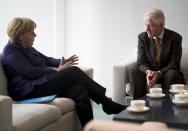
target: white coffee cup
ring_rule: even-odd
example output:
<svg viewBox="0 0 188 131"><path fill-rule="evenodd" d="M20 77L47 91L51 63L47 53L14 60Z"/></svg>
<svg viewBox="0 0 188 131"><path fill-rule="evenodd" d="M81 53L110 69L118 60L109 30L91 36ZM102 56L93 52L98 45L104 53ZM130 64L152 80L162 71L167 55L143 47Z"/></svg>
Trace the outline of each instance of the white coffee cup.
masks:
<svg viewBox="0 0 188 131"><path fill-rule="evenodd" d="M145 100L132 100L131 103L131 107L135 109L143 109L145 106L145 102L146 104Z"/></svg>
<svg viewBox="0 0 188 131"><path fill-rule="evenodd" d="M181 101L179 102L183 101L181 102L188 101L188 95L181 93L177 94L175 94L174 97L175 101Z"/></svg>
<svg viewBox="0 0 188 131"><path fill-rule="evenodd" d="M172 91L179 92L183 91L184 89L184 84L172 84L170 87Z"/></svg>
<svg viewBox="0 0 188 131"><path fill-rule="evenodd" d="M157 95L161 95L162 93L162 88L157 87L153 87L149 89L150 95L156 96Z"/></svg>

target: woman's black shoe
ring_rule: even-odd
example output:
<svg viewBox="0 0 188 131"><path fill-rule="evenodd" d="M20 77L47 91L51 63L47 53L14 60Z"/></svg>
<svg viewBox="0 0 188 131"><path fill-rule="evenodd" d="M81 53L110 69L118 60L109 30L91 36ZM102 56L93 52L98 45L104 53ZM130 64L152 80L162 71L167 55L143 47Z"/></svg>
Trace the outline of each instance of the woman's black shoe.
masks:
<svg viewBox="0 0 188 131"><path fill-rule="evenodd" d="M107 98L103 104L102 102L102 107L104 112L107 114L118 114L119 113L126 108L126 106L119 104L115 102L108 98Z"/></svg>

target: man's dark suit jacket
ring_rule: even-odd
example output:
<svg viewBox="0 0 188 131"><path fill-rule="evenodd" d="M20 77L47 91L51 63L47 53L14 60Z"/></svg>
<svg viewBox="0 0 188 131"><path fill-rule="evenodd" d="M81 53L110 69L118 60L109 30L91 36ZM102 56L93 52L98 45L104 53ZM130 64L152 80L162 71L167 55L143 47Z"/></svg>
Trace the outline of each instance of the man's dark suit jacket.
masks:
<svg viewBox="0 0 188 131"><path fill-rule="evenodd" d="M147 34L147 32L142 32L142 33L138 35L138 51L137 62L139 70L140 70L144 73L146 73L146 70L151 70L160 71L162 75L166 73L167 71L172 69L175 70L180 71L180 64L182 53L182 36L177 33L171 30L165 28L163 37L162 42L160 57L160 60L159 65L155 59L154 42L153 38L149 38Z"/></svg>

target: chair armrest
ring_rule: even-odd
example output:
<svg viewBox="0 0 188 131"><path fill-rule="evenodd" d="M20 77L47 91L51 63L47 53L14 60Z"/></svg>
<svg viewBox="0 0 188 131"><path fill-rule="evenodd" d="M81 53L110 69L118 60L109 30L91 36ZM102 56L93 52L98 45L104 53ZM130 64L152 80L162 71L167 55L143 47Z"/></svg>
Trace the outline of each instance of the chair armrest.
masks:
<svg viewBox="0 0 188 131"><path fill-rule="evenodd" d="M130 83L129 82L129 70L134 67L136 66L136 61L134 60L130 60L128 61L119 63L114 65L113 68L113 99L114 101L124 105L125 104L126 88L126 84Z"/></svg>
<svg viewBox="0 0 188 131"><path fill-rule="evenodd" d="M88 123L87 124L84 129L84 131L140 131L139 127L141 127L137 124L133 124L125 122L112 121L104 120L93 120Z"/></svg>
<svg viewBox="0 0 188 131"><path fill-rule="evenodd" d="M89 77L93 79L93 68L89 67L79 67L80 69L86 73Z"/></svg>
<svg viewBox="0 0 188 131"><path fill-rule="evenodd" d="M151 131L149 130L155 131L159 131L157 130L164 131L176 131L179 129L176 129L168 128L166 124L161 122L144 122L143 124L139 124L126 122L113 121L101 120L95 120L91 121L85 126L84 131Z"/></svg>
<svg viewBox="0 0 188 131"><path fill-rule="evenodd" d="M10 97L6 96L0 95L0 131L11 131L13 130L12 117L12 99Z"/></svg>

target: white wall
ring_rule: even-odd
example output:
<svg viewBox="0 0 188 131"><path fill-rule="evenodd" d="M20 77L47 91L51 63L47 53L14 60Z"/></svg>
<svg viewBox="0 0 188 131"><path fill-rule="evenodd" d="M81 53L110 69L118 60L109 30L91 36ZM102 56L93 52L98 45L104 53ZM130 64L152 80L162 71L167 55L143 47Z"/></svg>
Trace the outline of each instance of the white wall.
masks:
<svg viewBox="0 0 188 131"><path fill-rule="evenodd" d="M65 34L66 34L65 41L66 49L65 51L66 55L70 55L74 53L78 54L80 58L80 65L86 66L86 65L90 66L94 68L94 77L96 81L100 83L104 86L108 88L107 95L112 96L112 69L114 64L124 60L128 60L133 57L136 57L137 40L137 36L140 32L144 31L143 19L142 19L144 12L150 8L161 8L166 15L166 27L175 30L180 33L183 37L183 45L186 45L188 41L187 31L188 15L187 16L188 8L186 7L188 4L188 0L172 0L168 1L160 0L66 0L65 4L66 8L65 13L68 17L65 17L65 23L66 27Z"/></svg>
<svg viewBox="0 0 188 131"><path fill-rule="evenodd" d="M155 7L164 10L166 17L166 27L178 31L183 37L183 46L186 46L188 41L187 31L188 15L187 16L188 9L187 7L188 1L186 0L113 0L0 0L0 51L7 42L6 27L11 18L18 16L23 16L32 18L38 25L36 32L38 36L35 41L34 46L46 55L59 57L65 53L65 56L69 56L73 54L79 55L80 61L79 59L80 66L90 66L94 68L94 79L104 86L108 88L107 93L110 97L112 94L112 69L114 64L123 60L127 60L136 56L137 37L138 33L144 31L144 27L142 18L143 14L147 9Z"/></svg>
<svg viewBox="0 0 188 131"><path fill-rule="evenodd" d="M8 39L6 32L6 28L9 21L15 17L28 17L32 19L37 23L37 27L36 30L37 36L34 43L34 47L35 47L42 52L47 55L54 56L58 56L63 55L64 51L63 45L64 43L64 0L1 0L0 3L0 48L1 52L3 48L6 43L7 43Z"/></svg>

